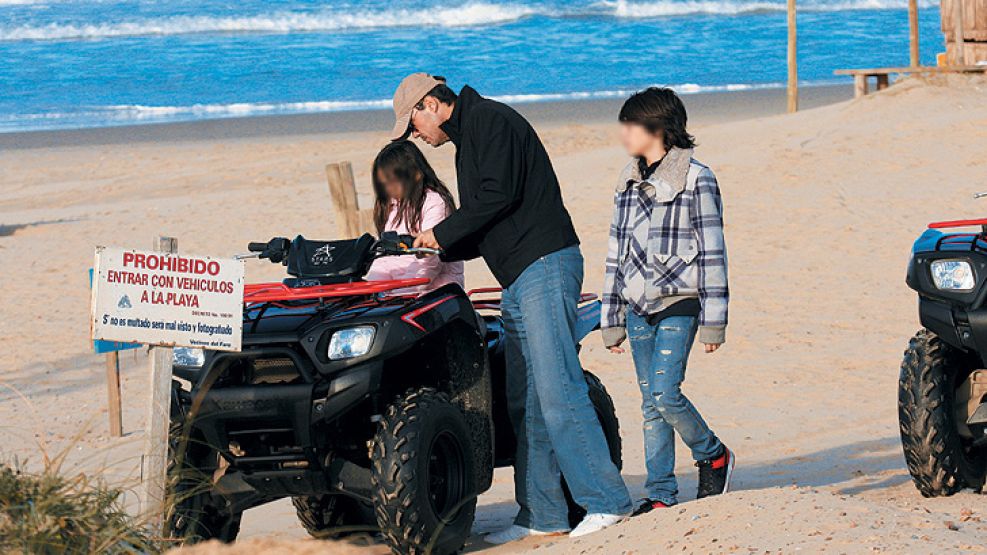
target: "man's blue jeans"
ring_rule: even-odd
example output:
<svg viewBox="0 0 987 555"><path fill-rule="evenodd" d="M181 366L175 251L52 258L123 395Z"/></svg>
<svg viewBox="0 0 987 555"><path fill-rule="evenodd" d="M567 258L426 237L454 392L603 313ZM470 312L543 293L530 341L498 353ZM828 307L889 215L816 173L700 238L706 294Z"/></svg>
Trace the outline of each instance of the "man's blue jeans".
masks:
<svg viewBox="0 0 987 555"><path fill-rule="evenodd" d="M631 500L618 470L611 461L604 433L592 405L577 353L575 331L577 305L583 279L583 259L577 246L565 248L537 259L503 292L502 305L506 339L506 355L508 408L518 441L515 475L516 498L520 506L515 524L542 531L568 530L567 507L560 481L563 474L575 501L590 513L627 514L631 509Z"/></svg>
<svg viewBox="0 0 987 555"><path fill-rule="evenodd" d="M674 433L678 433L689 447L695 460L707 460L719 455L723 444L711 431L697 410L681 391L681 385L684 380L687 361L698 327L697 318L692 316L672 316L663 319L655 325L649 324L646 318L628 310L626 323L632 354L643 399L642 409L644 418L643 424L647 473L646 489L648 498L660 501L670 506L677 503L678 488L674 474L675 458Z"/></svg>

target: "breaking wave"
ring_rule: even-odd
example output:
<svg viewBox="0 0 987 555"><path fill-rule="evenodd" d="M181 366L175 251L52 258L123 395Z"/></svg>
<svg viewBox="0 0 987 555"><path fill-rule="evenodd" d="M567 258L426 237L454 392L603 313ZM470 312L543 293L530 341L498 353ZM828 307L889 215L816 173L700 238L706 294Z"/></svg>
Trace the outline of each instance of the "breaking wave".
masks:
<svg viewBox="0 0 987 555"><path fill-rule="evenodd" d="M206 33L261 33L284 34L296 32L316 32L403 27L479 27L507 23L534 16L554 18L585 17L647 18L700 14L723 15L784 11L786 2L779 0L668 0L649 1L605 0L592 5L574 8L543 6L529 6L521 3L502 4L474 1L455 6L433 8L345 12L339 11L304 12L286 11L240 16L174 16L108 23L53 23L45 25L0 26L0 41L35 40L71 40L137 36L161 36ZM904 8L908 0L812 0L799 4L800 11L838 11ZM34 0L0 0L0 5L30 3ZM936 0L920 0L922 6L936 6Z"/></svg>
<svg viewBox="0 0 987 555"><path fill-rule="evenodd" d="M480 2L471 2L459 6L433 9L350 12L278 12L257 15L220 17L210 16L175 16L126 22L98 24L51 24L42 26L0 27L0 40L54 40L208 33L285 33L397 27L456 27L489 25L513 21L535 13L534 9L519 5L499 5Z"/></svg>

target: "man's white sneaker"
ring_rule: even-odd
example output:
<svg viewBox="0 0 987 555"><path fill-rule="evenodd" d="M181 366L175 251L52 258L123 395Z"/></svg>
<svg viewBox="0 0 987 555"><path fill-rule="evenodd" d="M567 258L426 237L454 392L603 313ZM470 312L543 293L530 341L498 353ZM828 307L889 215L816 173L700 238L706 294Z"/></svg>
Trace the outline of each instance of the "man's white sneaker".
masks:
<svg viewBox="0 0 987 555"><path fill-rule="evenodd" d="M627 515L620 515L600 513L587 514L576 528L570 533L570 537L578 537L587 535L604 529L619 523L627 519Z"/></svg>
<svg viewBox="0 0 987 555"><path fill-rule="evenodd" d="M512 525L505 529L495 532L489 534L484 537L484 541L491 544L499 545L516 541L529 537L542 536L562 535L568 532L568 530L561 530L553 532L537 530L517 525Z"/></svg>

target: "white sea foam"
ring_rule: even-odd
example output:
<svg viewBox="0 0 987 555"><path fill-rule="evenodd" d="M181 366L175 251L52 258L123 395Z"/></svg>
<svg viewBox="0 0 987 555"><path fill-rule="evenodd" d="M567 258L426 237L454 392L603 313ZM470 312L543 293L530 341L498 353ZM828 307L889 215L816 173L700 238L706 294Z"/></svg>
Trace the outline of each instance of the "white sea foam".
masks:
<svg viewBox="0 0 987 555"><path fill-rule="evenodd" d="M268 113L306 113L388 108L391 104L391 100L372 100L368 101L319 101L284 103L240 103L218 104L198 104L186 106L168 106L124 105L108 106L92 111L105 113L115 119L153 119L176 116L237 116L256 115Z"/></svg>
<svg viewBox="0 0 987 555"><path fill-rule="evenodd" d="M169 35L204 33L284 33L391 27L440 27L481 26L513 21L534 13L534 9L519 5L499 5L480 2L468 2L459 6L433 9L350 12L279 12L248 16L215 17L209 16L176 16L116 23L79 25L75 24L52 24L41 26L0 27L0 40L46 40L91 39L128 36Z"/></svg>
<svg viewBox="0 0 987 555"><path fill-rule="evenodd" d="M176 16L97 24L54 23L46 25L0 26L0 41L95 39L132 36L174 35L204 33L266 33L319 32L359 29L402 27L459 27L503 24L531 16L557 17L589 17L650 18L696 14L731 15L785 10L785 2L781 0L665 0L649 1L603 0L597 4L581 8L536 7L523 4L496 4L480 1L471 1L455 6L414 10L293 12L285 11L243 16ZM908 0L810 0L799 3L801 11L837 11L904 8ZM0 4L29 3L37 0L0 0ZM920 6L937 6L937 0L920 0Z"/></svg>
<svg viewBox="0 0 987 555"><path fill-rule="evenodd" d="M391 109L391 99L361 101L318 101L279 103L223 103L171 106L139 105L135 104L98 106L75 112L54 112L27 114L0 115L0 130L7 125L13 127L24 123L28 127L35 126L31 122L45 121L56 125L59 120L98 122L102 124L149 121L174 121L273 114L309 113ZM615 90L560 93L495 95L490 98L513 104L542 102L616 98L626 97L636 90ZM689 83L670 86L681 94L770 89L783 87L782 83L703 85Z"/></svg>

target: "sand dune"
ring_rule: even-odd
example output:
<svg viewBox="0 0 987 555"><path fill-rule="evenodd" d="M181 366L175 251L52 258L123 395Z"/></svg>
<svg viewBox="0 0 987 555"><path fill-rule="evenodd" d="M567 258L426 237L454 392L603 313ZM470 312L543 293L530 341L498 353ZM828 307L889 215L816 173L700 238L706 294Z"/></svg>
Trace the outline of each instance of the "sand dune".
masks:
<svg viewBox="0 0 987 555"><path fill-rule="evenodd" d="M944 500L923 500L910 484L899 450L895 410L897 370L906 341L918 327L914 296L902 282L911 242L929 221L983 215L987 207L971 200L972 193L987 189L987 84L981 77L905 81L879 94L795 114L697 127L698 158L716 169L724 194L733 299L727 345L718 354L693 356L686 389L726 443L739 454L735 493L651 515L590 538L505 546L491 551L602 552L925 552L982 550L982 499L968 493ZM105 434L102 362L88 352L86 273L94 244L146 247L156 233L178 236L182 252L216 255L240 252L247 241L288 233L327 237L334 231L321 167L330 160L351 159L362 184L383 134L356 134L184 143L152 143L0 152L0 280L4 310L0 325L0 367L3 381L27 395L34 409L6 392L0 393L3 457L32 455L37 438L62 446L84 424L88 430L72 447L82 468L103 467L113 478L135 477L146 383L143 354L124 356L125 439L109 440ZM539 128L555 162L585 250L588 291L600 288L613 181L625 159L613 142L611 125L552 124ZM611 356L593 338L582 352L585 365L600 375L615 398L625 438L625 477L636 494L643 483L639 398L629 356ZM305 538L286 502L245 514L243 537L265 536L264 542ZM513 513L510 470L501 470L478 508L477 534L508 524ZM695 495L695 475L687 452L680 449L678 466L684 500ZM429 153L441 176L453 182L451 147ZM280 268L253 263L247 267L250 281L278 277ZM475 262L466 268L470 286L492 283L487 271ZM489 548L474 538L468 549ZM265 544L244 544L244 552Z"/></svg>

